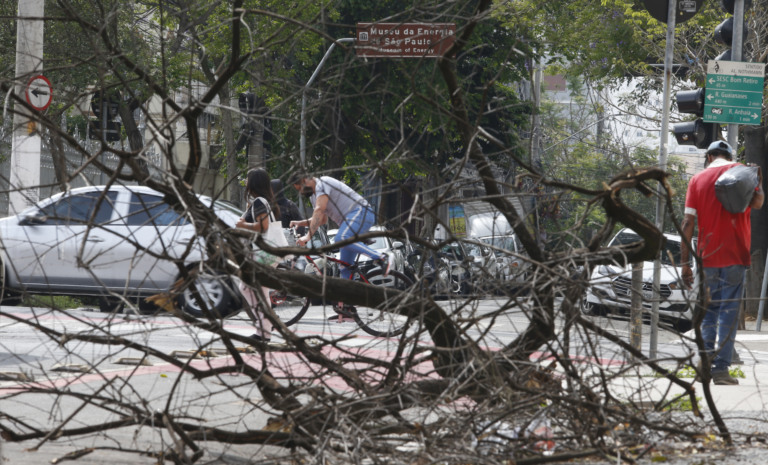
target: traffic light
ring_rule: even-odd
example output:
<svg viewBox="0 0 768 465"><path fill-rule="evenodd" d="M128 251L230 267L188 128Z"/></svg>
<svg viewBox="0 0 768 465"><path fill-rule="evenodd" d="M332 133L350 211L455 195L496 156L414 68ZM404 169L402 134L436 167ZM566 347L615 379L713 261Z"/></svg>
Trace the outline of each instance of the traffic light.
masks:
<svg viewBox="0 0 768 465"><path fill-rule="evenodd" d="M120 99L120 93L116 90L104 91L100 90L93 93L91 97L91 110L96 119L89 120L88 131L88 135L90 139L114 142L121 140L121 123L113 120L118 114Z"/></svg>
<svg viewBox="0 0 768 465"><path fill-rule="evenodd" d="M723 9L727 12L732 15L734 14L735 6L735 0L721 0L721 5ZM744 11L747 11L752 5L752 0L744 0Z"/></svg>
<svg viewBox="0 0 768 465"><path fill-rule="evenodd" d="M693 114L700 117L694 120L673 125L673 132L679 145L694 145L698 148L706 148L713 141L717 138L719 129L717 123L706 123L700 118L703 114L704 108L705 88L677 92L675 97L679 113Z"/></svg>
<svg viewBox="0 0 768 465"><path fill-rule="evenodd" d="M238 105L241 112L242 113L247 115L254 114L258 111L258 106L261 102L261 98L257 99L256 95L252 93L248 92L239 94L238 101Z"/></svg>
<svg viewBox="0 0 768 465"><path fill-rule="evenodd" d="M718 43L729 47L719 55L714 59L722 61L731 61L732 53L732 47L735 18L732 16L723 21L715 28L714 35L714 40ZM734 14L736 0L721 0L721 6L726 12L732 15ZM742 47L748 36L748 29L746 24L742 21L743 26ZM744 13L752 6L752 0L744 0Z"/></svg>

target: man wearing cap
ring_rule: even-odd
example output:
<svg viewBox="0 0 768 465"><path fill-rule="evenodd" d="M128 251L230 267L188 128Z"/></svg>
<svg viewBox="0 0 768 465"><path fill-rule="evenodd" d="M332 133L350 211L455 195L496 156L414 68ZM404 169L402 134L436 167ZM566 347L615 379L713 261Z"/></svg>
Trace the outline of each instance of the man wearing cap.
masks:
<svg viewBox="0 0 768 465"><path fill-rule="evenodd" d="M697 254L701 257L706 285L709 290L710 300L701 327L704 344L711 362L711 371L714 384L723 385L738 385L738 379L731 377L728 370L732 359L745 271L751 262L751 228L750 213L752 208L761 209L763 202L762 173L758 170L759 183L749 204L744 213L732 213L725 209L715 195L715 183L719 176L737 164L733 159L734 152L730 145L723 141L716 141L710 144L705 154L705 169L693 177L689 183L685 201L685 211L682 227L684 240L681 247L682 277L687 285L692 285L694 280L690 262L690 252L686 244L691 241L695 227L698 226ZM715 353L715 341L718 341L718 349Z"/></svg>
<svg viewBox="0 0 768 465"><path fill-rule="evenodd" d="M295 174L290 181L301 194L310 199L314 209L311 219L290 222L290 227L303 226L308 226L307 234L297 240L297 245L302 246L308 242L319 227L325 224L329 218L339 225L339 229L335 237L335 243L367 232L375 222L375 215L367 200L344 183L330 176L312 177L301 174ZM357 254L363 254L375 260L380 260L385 276L389 274L393 261L392 253L381 254L361 243L353 243L340 248L340 259L347 263L354 263ZM340 274L342 278L349 278L351 274L350 268L342 267Z"/></svg>

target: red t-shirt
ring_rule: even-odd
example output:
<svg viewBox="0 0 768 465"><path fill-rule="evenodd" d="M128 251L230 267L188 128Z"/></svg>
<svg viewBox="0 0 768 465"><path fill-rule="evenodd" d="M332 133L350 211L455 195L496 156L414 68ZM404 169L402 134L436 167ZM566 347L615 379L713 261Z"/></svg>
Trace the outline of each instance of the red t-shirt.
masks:
<svg viewBox="0 0 768 465"><path fill-rule="evenodd" d="M751 241L751 227L750 214L751 210L748 206L745 212L736 214L728 212L716 197L714 186L715 182L720 175L736 164L723 159L716 159L709 166L692 178L688 186L685 203L685 213L697 215L698 235L697 253L701 255L704 267L719 268L734 265L740 265L749 266L751 262L750 247Z"/></svg>

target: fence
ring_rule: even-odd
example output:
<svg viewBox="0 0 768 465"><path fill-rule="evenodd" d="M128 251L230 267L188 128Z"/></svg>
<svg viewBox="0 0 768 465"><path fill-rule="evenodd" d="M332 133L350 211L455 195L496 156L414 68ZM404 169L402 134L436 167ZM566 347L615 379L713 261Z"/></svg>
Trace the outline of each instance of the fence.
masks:
<svg viewBox="0 0 768 465"><path fill-rule="evenodd" d="M85 165L90 155L65 144L60 148L53 148L44 139L41 148L40 190L39 195L41 200L61 191L60 182L57 178L54 165L53 152L61 150L63 157L66 172L70 175ZM0 131L0 216L7 216L9 211L9 199L12 140L11 131L3 127ZM92 164L88 164L76 177L67 180L70 187L74 188L89 185L97 185L106 184L109 180L108 176ZM117 169L119 158L111 153L105 152L99 155L101 163L112 169ZM87 140L82 140L79 145L87 148L88 152L97 152L102 142ZM159 156L150 153L150 161L159 162Z"/></svg>

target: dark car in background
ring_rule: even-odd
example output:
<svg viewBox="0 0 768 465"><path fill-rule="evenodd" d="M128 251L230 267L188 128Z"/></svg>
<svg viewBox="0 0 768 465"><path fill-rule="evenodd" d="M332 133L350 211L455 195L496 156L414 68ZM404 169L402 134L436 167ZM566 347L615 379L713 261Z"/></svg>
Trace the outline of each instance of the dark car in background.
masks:
<svg viewBox="0 0 768 465"><path fill-rule="evenodd" d="M696 300L698 286L695 282L691 289L682 281L680 251L681 237L673 234L665 234L666 242L661 254L660 263L659 316L683 332L690 329L693 316L693 306ZM632 266L617 263L597 266L592 273L589 287L582 302L582 309L585 314L593 315L616 314L629 314L632 294ZM642 309L647 312L651 310L654 296L653 287L653 277L654 261L643 262L642 281ZM632 230L625 228L618 232L607 245L612 246L628 244L642 240L640 236ZM693 263L695 277L695 263Z"/></svg>
<svg viewBox="0 0 768 465"><path fill-rule="evenodd" d="M411 244L407 257L407 264L405 273L416 282L421 282L424 289L428 289L431 294L440 297L446 297L458 295L466 295L472 293L471 278L471 269L467 260L471 260L460 242L454 241L434 248Z"/></svg>

